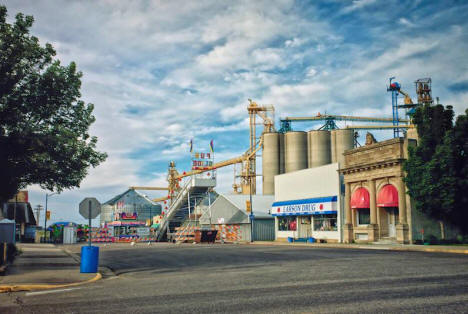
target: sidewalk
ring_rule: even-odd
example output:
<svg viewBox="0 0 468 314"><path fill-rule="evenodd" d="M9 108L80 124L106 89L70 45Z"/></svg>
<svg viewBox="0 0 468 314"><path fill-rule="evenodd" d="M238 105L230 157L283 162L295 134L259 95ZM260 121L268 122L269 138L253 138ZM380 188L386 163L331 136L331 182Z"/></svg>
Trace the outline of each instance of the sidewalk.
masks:
<svg viewBox="0 0 468 314"><path fill-rule="evenodd" d="M468 254L468 245L433 245L391 244L360 244L352 243L354 244L332 243L317 243L295 242L291 243L287 242L263 241L257 241L248 244L259 245L268 245L291 246L301 246L323 248L333 248L356 249L384 250L397 251L433 252L440 253Z"/></svg>
<svg viewBox="0 0 468 314"><path fill-rule="evenodd" d="M20 243L16 245L22 252L15 260L13 264L8 266L5 276L0 276L0 292L28 290L37 290L57 288L72 286L95 281L101 279L101 274L89 273L80 273L80 260L74 256L70 255L60 248L52 244L26 244Z"/></svg>

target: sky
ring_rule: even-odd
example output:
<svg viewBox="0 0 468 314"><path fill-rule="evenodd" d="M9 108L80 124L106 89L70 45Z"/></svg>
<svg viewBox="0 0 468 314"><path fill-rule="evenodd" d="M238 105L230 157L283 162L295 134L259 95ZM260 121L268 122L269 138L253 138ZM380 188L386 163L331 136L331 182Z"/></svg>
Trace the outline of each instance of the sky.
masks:
<svg viewBox="0 0 468 314"><path fill-rule="evenodd" d="M102 203L123 192L130 186L165 186L168 162L174 160L180 172L189 170L190 165L189 141L193 139L195 151L209 151L209 142L214 141L215 161L236 157L248 149L248 98L262 105L274 105L277 129L280 116L313 116L319 113L381 117L391 117L391 95L386 90L389 78L394 77L415 100L414 80L431 76L434 99L439 96L441 103L453 106L457 114L464 112L468 103L468 1L428 1L356 0L302 1L282 0L252 1L119 1L17 0L1 2L7 7L10 22L19 11L36 19L30 32L40 39L41 44L51 43L57 51L57 57L64 65L74 61L83 73L81 93L85 102L94 104L96 121L89 132L98 137L98 150L108 152L108 159L90 172L79 188L65 191L49 198L48 206L52 213L51 221L86 222L78 214L78 204L84 197L95 197ZM230 193L233 180L233 167L219 169L217 192ZM28 189L32 206L45 205L46 190L31 185ZM320 127L320 123L293 123L294 130L308 130ZM374 131L378 140L392 138L390 131ZM164 194L142 192L151 196L164 196ZM365 134L360 135L361 145L365 140ZM257 188L261 192L261 176Z"/></svg>

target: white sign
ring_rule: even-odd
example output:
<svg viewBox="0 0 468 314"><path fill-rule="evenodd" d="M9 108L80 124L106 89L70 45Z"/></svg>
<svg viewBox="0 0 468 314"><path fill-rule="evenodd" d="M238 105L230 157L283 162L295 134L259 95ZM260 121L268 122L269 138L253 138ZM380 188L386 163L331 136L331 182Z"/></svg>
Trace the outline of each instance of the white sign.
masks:
<svg viewBox="0 0 468 314"><path fill-rule="evenodd" d="M150 228L148 227L139 227L141 228L136 228L136 231L139 236L149 236L150 234Z"/></svg>
<svg viewBox="0 0 468 314"><path fill-rule="evenodd" d="M89 219L89 218L93 219L97 217L100 214L101 210L101 205L97 199L93 197L89 197L82 200L79 205L79 212L85 219Z"/></svg>
<svg viewBox="0 0 468 314"><path fill-rule="evenodd" d="M219 218L217 219L218 223L219 224L224 224L225 220L224 218Z"/></svg>
<svg viewBox="0 0 468 314"><path fill-rule="evenodd" d="M271 212L273 216L298 215L330 214L337 213L337 197L335 196L333 197L327 197L311 199L297 200L278 202L273 203Z"/></svg>

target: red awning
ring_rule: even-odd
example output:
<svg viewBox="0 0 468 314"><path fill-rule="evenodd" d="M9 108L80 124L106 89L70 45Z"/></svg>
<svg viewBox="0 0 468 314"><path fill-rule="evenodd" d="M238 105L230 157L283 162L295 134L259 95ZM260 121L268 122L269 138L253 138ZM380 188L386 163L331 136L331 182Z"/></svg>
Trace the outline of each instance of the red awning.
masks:
<svg viewBox="0 0 468 314"><path fill-rule="evenodd" d="M398 207L399 203L398 196L398 192L396 188L392 185L391 184L387 184L382 188L378 194L377 201L377 206L380 207Z"/></svg>
<svg viewBox="0 0 468 314"><path fill-rule="evenodd" d="M360 187L353 194L351 198L351 208L355 209L356 208L370 208L370 200L369 193L366 188Z"/></svg>

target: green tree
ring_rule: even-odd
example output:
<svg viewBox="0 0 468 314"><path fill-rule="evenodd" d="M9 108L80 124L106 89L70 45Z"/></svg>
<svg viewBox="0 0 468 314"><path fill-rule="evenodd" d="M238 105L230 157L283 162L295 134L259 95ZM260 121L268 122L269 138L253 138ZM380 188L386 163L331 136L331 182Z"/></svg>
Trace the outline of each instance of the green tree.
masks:
<svg viewBox="0 0 468 314"><path fill-rule="evenodd" d="M29 30L33 24L34 18L18 13L13 24L6 23L7 11L6 6L0 6L0 201L10 198L19 190L31 184L38 184L45 189L61 191L68 188L79 187L80 183L85 177L90 166L95 167L106 159L107 154L96 151L97 138L89 135L89 127L95 121L92 104L86 104L80 100L80 90L82 73L77 71L75 63L71 63L67 66L62 66L59 61L54 59L55 51L50 44L40 45L38 38L29 34Z"/></svg>
<svg viewBox="0 0 468 314"><path fill-rule="evenodd" d="M468 233L468 154L468 109L466 109L464 114L458 116L452 132L446 135L449 138L454 140L452 145L454 153L454 163L456 178L456 182L455 186L457 194L455 195L454 212L452 219L452 223L456 222L467 235Z"/></svg>
<svg viewBox="0 0 468 314"><path fill-rule="evenodd" d="M468 198L466 192L468 188L468 161L467 157L468 125L467 119L468 109L465 115L458 116L454 126L453 121L454 113L450 105L445 108L441 105L432 106L424 105L416 110L413 120L417 127L419 137L418 146L409 148L409 157L403 166L408 175L405 179L410 195L413 199L417 209L435 219L447 222L458 227L464 232L468 233Z"/></svg>

